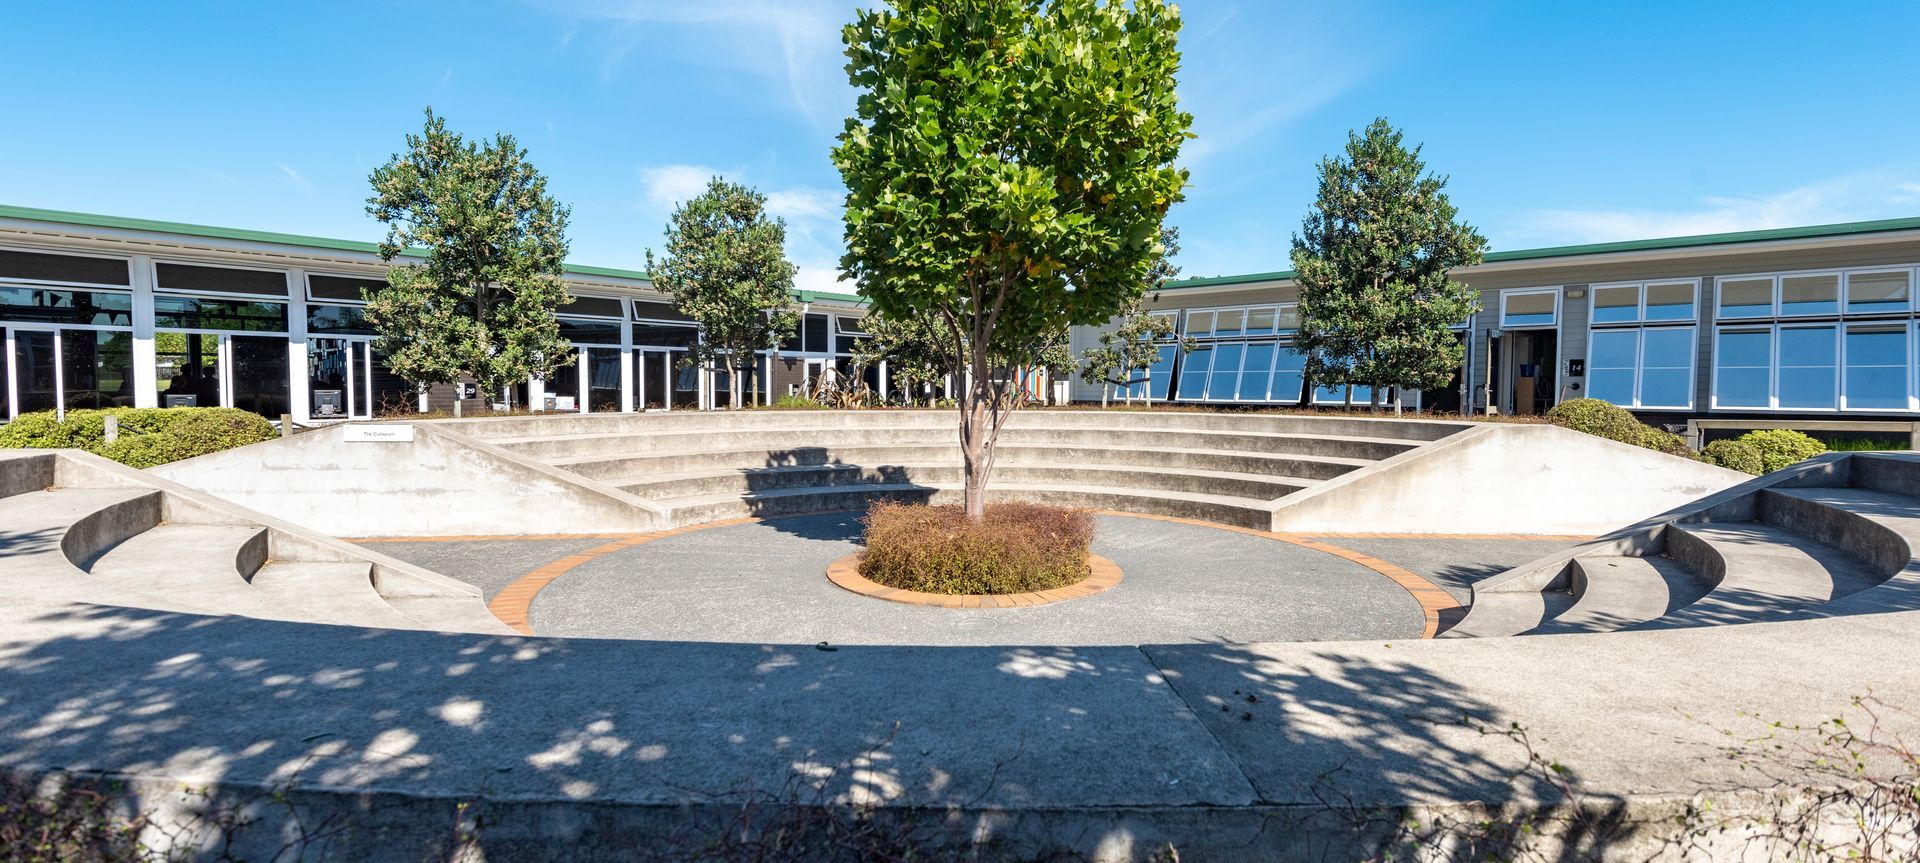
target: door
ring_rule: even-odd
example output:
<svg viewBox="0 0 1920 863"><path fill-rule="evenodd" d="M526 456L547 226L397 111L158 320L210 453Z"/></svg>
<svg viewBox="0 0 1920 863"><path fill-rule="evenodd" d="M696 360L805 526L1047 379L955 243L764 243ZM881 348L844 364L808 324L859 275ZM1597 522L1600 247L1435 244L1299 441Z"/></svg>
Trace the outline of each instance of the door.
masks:
<svg viewBox="0 0 1920 863"><path fill-rule="evenodd" d="M309 341L308 356L309 396L309 415L316 420L348 418L370 420L373 410L371 355L371 341L339 338L314 338Z"/></svg>
<svg viewBox="0 0 1920 863"><path fill-rule="evenodd" d="M637 383L636 404L642 410L665 410L671 407L670 395L674 384L672 373L672 352L659 349L636 349L634 353L636 360L636 379Z"/></svg>
<svg viewBox="0 0 1920 863"><path fill-rule="evenodd" d="M10 409L9 420L19 414L60 408L60 370L57 331L16 327L7 331L6 353L9 363L7 383Z"/></svg>

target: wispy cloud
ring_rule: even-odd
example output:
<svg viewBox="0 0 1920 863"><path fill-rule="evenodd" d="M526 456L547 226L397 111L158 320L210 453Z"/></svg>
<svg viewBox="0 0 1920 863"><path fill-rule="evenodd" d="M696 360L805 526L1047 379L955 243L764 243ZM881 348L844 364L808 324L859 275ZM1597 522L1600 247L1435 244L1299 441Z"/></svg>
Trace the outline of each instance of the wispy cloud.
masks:
<svg viewBox="0 0 1920 863"><path fill-rule="evenodd" d="M1717 196L1704 198L1695 206L1676 209L1548 209L1533 211L1511 235L1527 243L1578 243L1679 236L1843 222L1911 214L1912 205L1920 199L1920 182L1890 181L1885 176L1842 176L1770 194L1743 196Z"/></svg>
<svg viewBox="0 0 1920 863"><path fill-rule="evenodd" d="M804 289L851 292L853 286L839 282L838 265L842 200L837 192L806 186L793 186L759 190L766 196L768 212L787 221L787 254L799 269L795 285ZM746 169L722 170L699 164L666 164L640 169L640 208L663 217L676 206L704 191L714 176L753 185Z"/></svg>
<svg viewBox="0 0 1920 863"><path fill-rule="evenodd" d="M595 0L527 0L535 6L578 19L613 24L595 41L605 50L602 73L610 75L647 40L654 39L666 48L682 50L703 61L739 68L761 76L780 89L792 108L818 126L826 121L829 108L837 109L850 93L842 74L840 30L851 18L852 4L827 0ZM563 50L576 41L570 30L560 45ZM660 39L660 27L676 28L674 35Z"/></svg>
<svg viewBox="0 0 1920 863"><path fill-rule="evenodd" d="M664 212L697 195L704 190L713 177L723 176L724 172L703 165L681 164L671 164L641 168L639 172L644 203L650 208Z"/></svg>
<svg viewBox="0 0 1920 863"><path fill-rule="evenodd" d="M314 187L295 169L286 163L276 163L279 170L296 186L302 190L310 193L314 191Z"/></svg>

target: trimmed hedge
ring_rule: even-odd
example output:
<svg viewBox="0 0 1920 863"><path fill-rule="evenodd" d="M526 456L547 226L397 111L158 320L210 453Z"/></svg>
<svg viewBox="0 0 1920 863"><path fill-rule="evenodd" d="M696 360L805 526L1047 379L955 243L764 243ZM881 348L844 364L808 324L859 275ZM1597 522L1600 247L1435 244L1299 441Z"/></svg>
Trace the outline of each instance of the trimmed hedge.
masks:
<svg viewBox="0 0 1920 863"><path fill-rule="evenodd" d="M1755 475L1760 475L1766 473L1761 453L1757 448L1742 440L1730 439L1710 442L1701 450L1701 460L1722 467Z"/></svg>
<svg viewBox="0 0 1920 863"><path fill-rule="evenodd" d="M1764 474L1772 472L1826 452L1828 448L1822 442L1796 430L1753 430L1735 439L1756 448L1760 457Z"/></svg>
<svg viewBox="0 0 1920 863"><path fill-rule="evenodd" d="M1563 402L1548 411L1545 416L1552 422L1574 430L1623 443L1684 457L1692 457L1693 453L1679 435L1642 423L1626 410L1603 400L1588 398L1581 398Z"/></svg>
<svg viewBox="0 0 1920 863"><path fill-rule="evenodd" d="M114 408L101 410L70 410L62 422L52 411L23 414L0 428L0 447L23 448L80 448L136 468L145 468L271 439L278 434L266 419L251 412L229 408ZM109 445L104 438L106 417L118 417L120 432L117 440Z"/></svg>
<svg viewBox="0 0 1920 863"><path fill-rule="evenodd" d="M1091 574L1088 557L1094 522L1089 511L1021 503L991 504L978 524L967 519L961 507L881 502L871 507L865 519L866 550L859 568L861 576L890 587L921 592L962 595L1008 594L1050 589L1082 581Z"/></svg>

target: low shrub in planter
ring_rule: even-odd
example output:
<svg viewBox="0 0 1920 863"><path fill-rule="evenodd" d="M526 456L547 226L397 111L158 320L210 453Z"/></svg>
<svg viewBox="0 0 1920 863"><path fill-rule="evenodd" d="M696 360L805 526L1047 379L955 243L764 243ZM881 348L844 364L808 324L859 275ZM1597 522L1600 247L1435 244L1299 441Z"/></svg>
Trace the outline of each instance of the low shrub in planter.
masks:
<svg viewBox="0 0 1920 863"><path fill-rule="evenodd" d="M1757 450L1762 462L1763 473L1770 473L1828 451L1825 444L1799 431L1781 429L1751 431L1735 439L1749 445Z"/></svg>
<svg viewBox="0 0 1920 863"><path fill-rule="evenodd" d="M1766 472L1763 466L1764 462L1760 451L1749 443L1734 439L1712 441L1702 449L1700 456L1702 460L1722 467L1755 475L1760 475Z"/></svg>
<svg viewBox="0 0 1920 863"><path fill-rule="evenodd" d="M861 576L890 587L921 592L962 595L1006 594L1043 590L1073 584L1090 576L1088 557L1093 531L1093 517L1085 510L1017 503L989 504L982 522L969 521L960 507L881 502L873 505L865 519L866 550L859 569Z"/></svg>
<svg viewBox="0 0 1920 863"><path fill-rule="evenodd" d="M1599 399L1581 398L1563 402L1546 412L1547 419L1570 429L1616 441L1689 458L1693 453L1680 436L1640 422L1629 411Z"/></svg>
<svg viewBox="0 0 1920 863"><path fill-rule="evenodd" d="M134 467L144 468L271 439L277 435L269 421L251 412L228 408L115 408L102 410L69 410L62 421L51 411L23 414L0 428L0 447L84 449ZM120 429L118 439L110 444L105 441L106 417L117 417Z"/></svg>

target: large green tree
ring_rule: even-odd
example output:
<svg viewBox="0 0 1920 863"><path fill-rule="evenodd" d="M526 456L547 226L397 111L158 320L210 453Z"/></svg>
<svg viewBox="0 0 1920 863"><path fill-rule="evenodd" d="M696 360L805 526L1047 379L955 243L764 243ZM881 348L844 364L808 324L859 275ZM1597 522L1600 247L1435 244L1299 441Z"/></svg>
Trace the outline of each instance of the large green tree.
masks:
<svg viewBox="0 0 1920 863"><path fill-rule="evenodd" d="M554 311L570 299L561 275L568 246L564 236L569 210L547 193L545 178L532 166L512 136L498 133L491 142L464 140L428 108L423 132L406 136L406 149L371 174L374 195L368 200L368 213L388 226L378 253L390 264L387 289L368 295L367 317L380 335L375 346L398 377L416 385L454 382L468 375L493 394L529 377L545 378L574 359L570 345L561 339ZM421 250L423 257L395 263L403 252Z"/></svg>
<svg viewBox="0 0 1920 863"><path fill-rule="evenodd" d="M751 378L756 351L773 349L796 329L799 317L791 296L796 268L784 257L785 221L766 212L766 198L754 189L713 177L704 192L674 209L667 226L664 258L656 261L650 249L645 257L652 284L672 297L676 310L702 325L702 338L690 351L692 361L727 373L731 407L742 407L742 380Z"/></svg>
<svg viewBox="0 0 1920 863"><path fill-rule="evenodd" d="M1480 264L1488 242L1470 225L1457 219L1458 212L1443 192L1447 178L1429 173L1417 147L1406 148L1402 133L1381 117L1360 134L1350 133L1344 155L1320 161L1317 200L1293 241L1291 257L1300 289L1300 324L1295 346L1307 354L1307 377L1317 385L1357 384L1372 387L1371 402L1377 409L1382 388L1434 388L1444 386L1461 365L1463 349L1451 328L1477 310L1477 293L1449 276L1450 269Z"/></svg>
<svg viewBox="0 0 1920 863"><path fill-rule="evenodd" d="M891 8L860 12L845 32L850 82L860 91L856 110L832 155L847 188L845 273L883 315L937 321L963 375L957 388L967 515L982 518L995 440L1020 399L1016 369L1034 364L1066 325L1101 323L1128 307L1145 289L1145 274L1160 253L1159 228L1167 209L1181 198L1187 174L1174 164L1192 121L1176 104L1178 13L1163 0L891 0Z"/></svg>
<svg viewBox="0 0 1920 863"><path fill-rule="evenodd" d="M1086 351L1081 358L1081 378L1087 383L1100 385L1102 406L1106 406L1111 392L1115 387L1126 388L1148 381L1143 375L1159 361L1161 348L1170 344L1182 353L1190 352L1196 344L1195 340L1178 338L1174 315L1153 315L1147 308L1147 297L1143 295L1121 314L1116 325L1100 335L1099 345ZM1170 260L1179 251L1177 227L1164 226L1161 233L1162 254L1150 268L1147 278L1148 292L1157 291L1181 272Z"/></svg>

